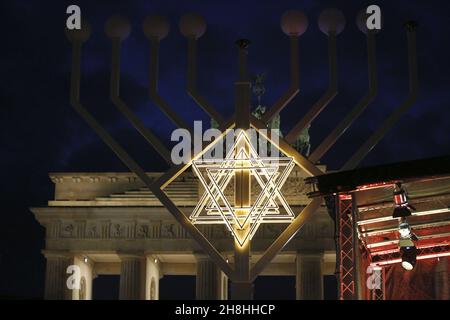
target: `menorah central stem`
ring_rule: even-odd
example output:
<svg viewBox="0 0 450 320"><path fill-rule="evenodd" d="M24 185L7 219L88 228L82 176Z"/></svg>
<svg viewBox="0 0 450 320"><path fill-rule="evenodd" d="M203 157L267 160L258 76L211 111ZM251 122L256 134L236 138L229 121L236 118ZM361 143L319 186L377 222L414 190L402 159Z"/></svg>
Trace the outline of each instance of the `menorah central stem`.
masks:
<svg viewBox="0 0 450 320"><path fill-rule="evenodd" d="M251 86L248 80L247 63L247 49L249 42L248 40L239 40L237 43L239 47L239 80L235 83L236 91L236 128L239 130L246 130L250 128L250 108ZM253 299L253 285L250 279L250 241L248 240L241 244L236 238L235 243L235 267L236 279L232 285L232 299ZM248 213L251 202L251 195L250 172L246 169L235 171L235 200L236 214L239 220L244 221ZM236 149L236 157L243 151L248 154L249 150L244 140L242 140ZM246 224L241 228L235 225L237 235L245 234L250 227L250 219L248 219ZM248 163L241 162L240 165L248 167Z"/></svg>

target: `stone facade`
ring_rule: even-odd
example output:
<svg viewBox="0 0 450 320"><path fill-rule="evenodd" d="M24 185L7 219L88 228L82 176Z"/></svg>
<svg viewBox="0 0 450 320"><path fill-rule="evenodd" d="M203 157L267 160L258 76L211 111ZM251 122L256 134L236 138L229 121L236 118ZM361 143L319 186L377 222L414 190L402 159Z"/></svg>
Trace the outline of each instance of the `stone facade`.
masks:
<svg viewBox="0 0 450 320"><path fill-rule="evenodd" d="M165 275L197 275L197 297L205 299L227 299L227 282L222 272L201 254L201 249L141 182L131 173L62 173L49 175L55 186L55 198L48 202L48 206L31 208L37 220L46 230L46 247L44 253L47 259L46 299L90 299L92 295L92 281L98 274L121 274L120 299L158 299L159 279ZM294 275L298 277L297 287L310 286L325 274L333 274L335 261L334 226L326 211L322 206L309 224L305 225L268 267L263 271L262 275ZM171 198L187 216L191 213L200 193L198 181L187 172L171 184L166 191ZM304 177L301 171L295 171L286 183L283 193L297 214L309 201L305 193L310 189L302 183ZM197 226L217 249L233 263L233 240L223 225ZM287 225L275 225L262 225L252 241L252 264ZM64 272L65 266L72 264L79 265L82 272L83 288L71 294L65 288L65 279L70 275ZM306 281L312 271L297 258L303 252L320 256L321 268L314 273L314 280ZM316 283L317 290L313 298L321 298L321 283ZM311 298L302 296L304 291L297 288L297 298ZM152 177L156 178L161 174L149 173Z"/></svg>

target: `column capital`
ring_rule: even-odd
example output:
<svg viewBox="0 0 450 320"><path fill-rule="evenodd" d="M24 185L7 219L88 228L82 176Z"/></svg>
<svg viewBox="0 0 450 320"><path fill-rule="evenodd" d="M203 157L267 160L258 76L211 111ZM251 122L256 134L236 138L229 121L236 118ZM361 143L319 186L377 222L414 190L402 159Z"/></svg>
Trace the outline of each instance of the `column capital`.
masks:
<svg viewBox="0 0 450 320"><path fill-rule="evenodd" d="M206 254L202 252L193 252L193 254L197 262L204 261L210 261L212 262L211 258Z"/></svg>
<svg viewBox="0 0 450 320"><path fill-rule="evenodd" d="M150 263L156 267L160 275L160 278L164 277L163 276L161 268L162 267L162 263L161 261L156 254L152 254L151 252L147 251L145 251L144 254L145 259L150 260ZM147 262L148 264L148 261Z"/></svg>
<svg viewBox="0 0 450 320"><path fill-rule="evenodd" d="M125 251L118 251L117 254L119 257L121 261L128 260L140 260L145 258L145 254L142 252L135 252L129 251L131 252Z"/></svg>
<svg viewBox="0 0 450 320"><path fill-rule="evenodd" d="M95 262L89 256L89 255L82 252L76 252L78 253L74 253L74 258L77 258L82 261L82 263L86 264L87 265L91 268L94 268Z"/></svg>

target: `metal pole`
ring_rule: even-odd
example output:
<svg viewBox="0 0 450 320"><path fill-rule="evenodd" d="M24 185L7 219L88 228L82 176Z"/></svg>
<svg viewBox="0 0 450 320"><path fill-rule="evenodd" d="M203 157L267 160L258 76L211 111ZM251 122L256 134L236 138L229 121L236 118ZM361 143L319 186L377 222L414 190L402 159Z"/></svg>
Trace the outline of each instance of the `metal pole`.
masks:
<svg viewBox="0 0 450 320"><path fill-rule="evenodd" d="M330 32L328 36L328 52L329 74L329 85L326 91L314 104L300 121L287 135L285 139L290 144L294 143L300 134L307 126L311 124L314 119L325 109L330 102L334 99L338 92L337 87L337 63L336 32Z"/></svg>
<svg viewBox="0 0 450 320"><path fill-rule="evenodd" d="M112 39L112 52L111 71L110 94L110 98L112 102L117 108L133 125L136 129L170 166L171 162L172 164L170 152L166 147L144 124L131 110L125 102L120 98L120 66L121 44L121 39L117 37Z"/></svg>
<svg viewBox="0 0 450 320"><path fill-rule="evenodd" d="M414 104L417 99L419 87L418 78L417 62L416 39L416 32L417 24L411 20L405 26L407 33L408 59L409 78L410 88L410 92L407 98L393 112L383 123L365 142L351 158L346 163L341 170L351 170L355 168L378 143L397 122L404 113Z"/></svg>
<svg viewBox="0 0 450 320"><path fill-rule="evenodd" d="M188 59L187 82L187 92L190 97L214 120L220 125L223 125L225 121L221 114L199 93L197 86L197 40L195 36L189 36L188 39Z"/></svg>
<svg viewBox="0 0 450 320"><path fill-rule="evenodd" d="M362 113L376 97L378 91L376 67L376 57L375 34L372 30L367 33L368 68L369 91L361 98L357 104L346 116L310 155L309 160L313 163L317 163L336 142Z"/></svg>
<svg viewBox="0 0 450 320"><path fill-rule="evenodd" d="M290 38L290 79L291 83L289 88L287 90L271 108L267 110L262 117L261 121L263 121L266 125L294 99L299 92L299 57L298 35L291 35Z"/></svg>
<svg viewBox="0 0 450 320"><path fill-rule="evenodd" d="M166 100L161 97L158 92L159 63L159 53L160 41L157 37L153 37L150 41L150 50L151 58L150 56L149 79L149 97L166 115L177 127L187 129L193 136L193 130L174 110L169 104Z"/></svg>

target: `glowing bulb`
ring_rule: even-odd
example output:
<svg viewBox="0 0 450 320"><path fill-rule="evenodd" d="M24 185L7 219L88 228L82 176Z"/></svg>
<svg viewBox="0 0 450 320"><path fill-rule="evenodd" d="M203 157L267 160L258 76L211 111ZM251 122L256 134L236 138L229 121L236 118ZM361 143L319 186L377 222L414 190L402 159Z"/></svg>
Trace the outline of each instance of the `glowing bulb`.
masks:
<svg viewBox="0 0 450 320"><path fill-rule="evenodd" d="M404 269L409 271L413 269L413 265L411 263L407 261L403 261L402 264L402 266Z"/></svg>
<svg viewBox="0 0 450 320"><path fill-rule="evenodd" d="M399 229L400 236L403 238L409 237L411 233L409 229Z"/></svg>
<svg viewBox="0 0 450 320"><path fill-rule="evenodd" d="M400 249L402 261L401 265L405 270L409 271L413 269L416 263L417 255L417 248L413 246L409 247L403 247Z"/></svg>
<svg viewBox="0 0 450 320"><path fill-rule="evenodd" d="M401 222L399 226L399 231L401 238L410 238L411 236L411 229L405 217L405 221Z"/></svg>

